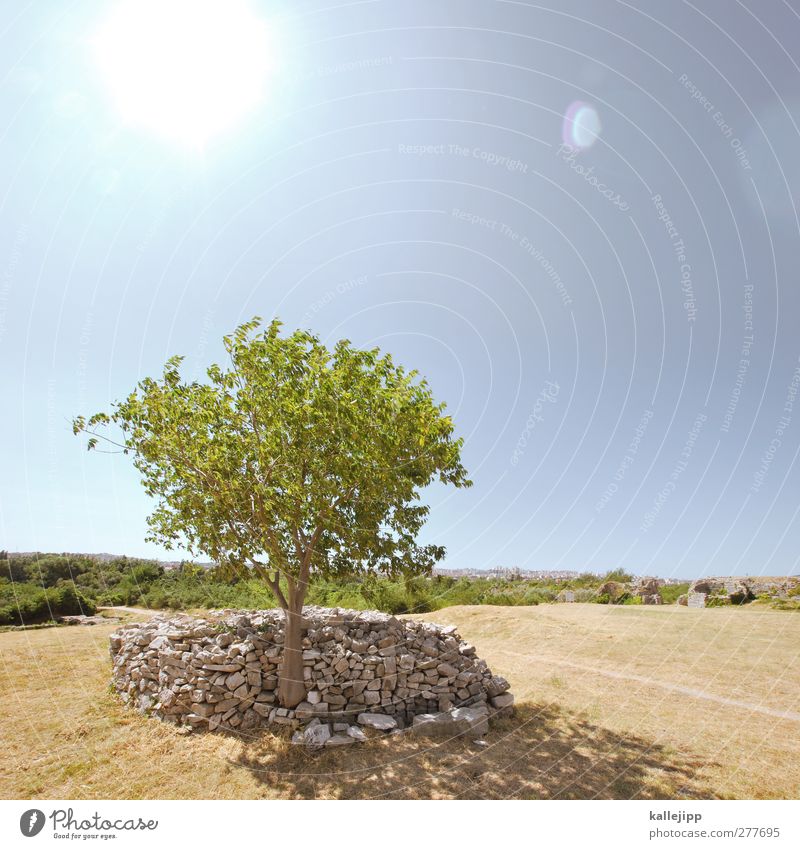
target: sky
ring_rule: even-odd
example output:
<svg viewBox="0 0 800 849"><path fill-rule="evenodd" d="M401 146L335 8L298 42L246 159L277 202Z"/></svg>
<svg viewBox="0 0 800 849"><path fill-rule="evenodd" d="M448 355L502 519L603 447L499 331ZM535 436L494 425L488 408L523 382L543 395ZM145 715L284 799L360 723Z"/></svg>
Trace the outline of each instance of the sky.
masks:
<svg viewBox="0 0 800 849"><path fill-rule="evenodd" d="M249 2L250 24L211 28L220 44L203 45L201 70L174 81L197 27L154 15L126 28L124 50L102 28L120 2L53 2L0 7L0 549L105 552L175 559L180 555L144 541L151 506L128 457L90 452L70 431L73 416L104 410L179 353L188 378L199 379L223 353L221 337L254 315L383 350L425 375L454 418L473 488L426 490L432 513L421 539L448 547L443 567L608 570L691 578L706 575L799 573L800 338L797 331L800 168L800 2L553 0L542 2ZM254 33L265 34L266 49L248 64Z"/></svg>

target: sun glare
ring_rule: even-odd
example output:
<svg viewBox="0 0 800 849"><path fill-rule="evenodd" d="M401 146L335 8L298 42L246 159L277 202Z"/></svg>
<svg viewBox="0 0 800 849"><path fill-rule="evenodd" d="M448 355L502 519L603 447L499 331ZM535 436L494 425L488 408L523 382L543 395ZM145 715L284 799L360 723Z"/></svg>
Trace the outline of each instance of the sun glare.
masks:
<svg viewBox="0 0 800 849"><path fill-rule="evenodd" d="M258 106L264 96L266 83L275 62L271 41L265 22L257 17L246 0L121 0L95 31L92 43L95 59L121 116L125 122L192 148L200 149L212 138L228 130Z"/></svg>

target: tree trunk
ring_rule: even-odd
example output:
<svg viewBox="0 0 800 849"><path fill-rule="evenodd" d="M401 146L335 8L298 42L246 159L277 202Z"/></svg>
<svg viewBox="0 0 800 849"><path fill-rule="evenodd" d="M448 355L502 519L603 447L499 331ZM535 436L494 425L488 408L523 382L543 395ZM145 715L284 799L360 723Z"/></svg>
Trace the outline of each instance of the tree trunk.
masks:
<svg viewBox="0 0 800 849"><path fill-rule="evenodd" d="M302 641L302 610L304 593L299 592L292 581L289 585L288 607L284 610L285 624L283 657L278 689L278 698L280 706L286 708L294 708L305 699L306 689L303 674Z"/></svg>

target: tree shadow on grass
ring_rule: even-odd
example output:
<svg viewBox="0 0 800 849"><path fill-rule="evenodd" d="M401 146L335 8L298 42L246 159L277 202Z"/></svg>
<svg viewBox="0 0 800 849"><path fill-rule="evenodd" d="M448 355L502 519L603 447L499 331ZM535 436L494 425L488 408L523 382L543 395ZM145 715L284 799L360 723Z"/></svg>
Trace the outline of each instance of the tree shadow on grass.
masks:
<svg viewBox="0 0 800 849"><path fill-rule="evenodd" d="M408 734L376 737L365 744L311 752L300 746L292 746L268 732L246 739L234 766L249 770L258 782L265 784L265 794L297 798L377 798L410 799L448 798L471 799L717 798L717 794L698 777L709 763L682 755L654 742L636 736L616 733L550 704L519 704L514 718L494 722L484 748L462 738L439 741L415 738Z"/></svg>

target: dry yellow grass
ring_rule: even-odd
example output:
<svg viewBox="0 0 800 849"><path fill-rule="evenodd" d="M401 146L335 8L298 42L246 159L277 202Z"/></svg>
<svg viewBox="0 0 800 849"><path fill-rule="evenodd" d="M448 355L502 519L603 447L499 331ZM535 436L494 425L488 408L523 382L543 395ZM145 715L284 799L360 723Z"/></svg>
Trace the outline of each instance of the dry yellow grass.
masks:
<svg viewBox="0 0 800 849"><path fill-rule="evenodd" d="M114 625L0 633L0 707L2 711L0 797L13 798L797 798L800 793L800 616L754 608L701 610L583 605L561 605L530 608L482 607L449 608L423 618L457 625L497 672L509 678L518 703L517 717L496 724L484 750L458 739L439 744L400 737L376 739L363 746L311 754L266 731L244 738L214 734L184 736L172 727L123 708L110 690L107 638Z"/></svg>

